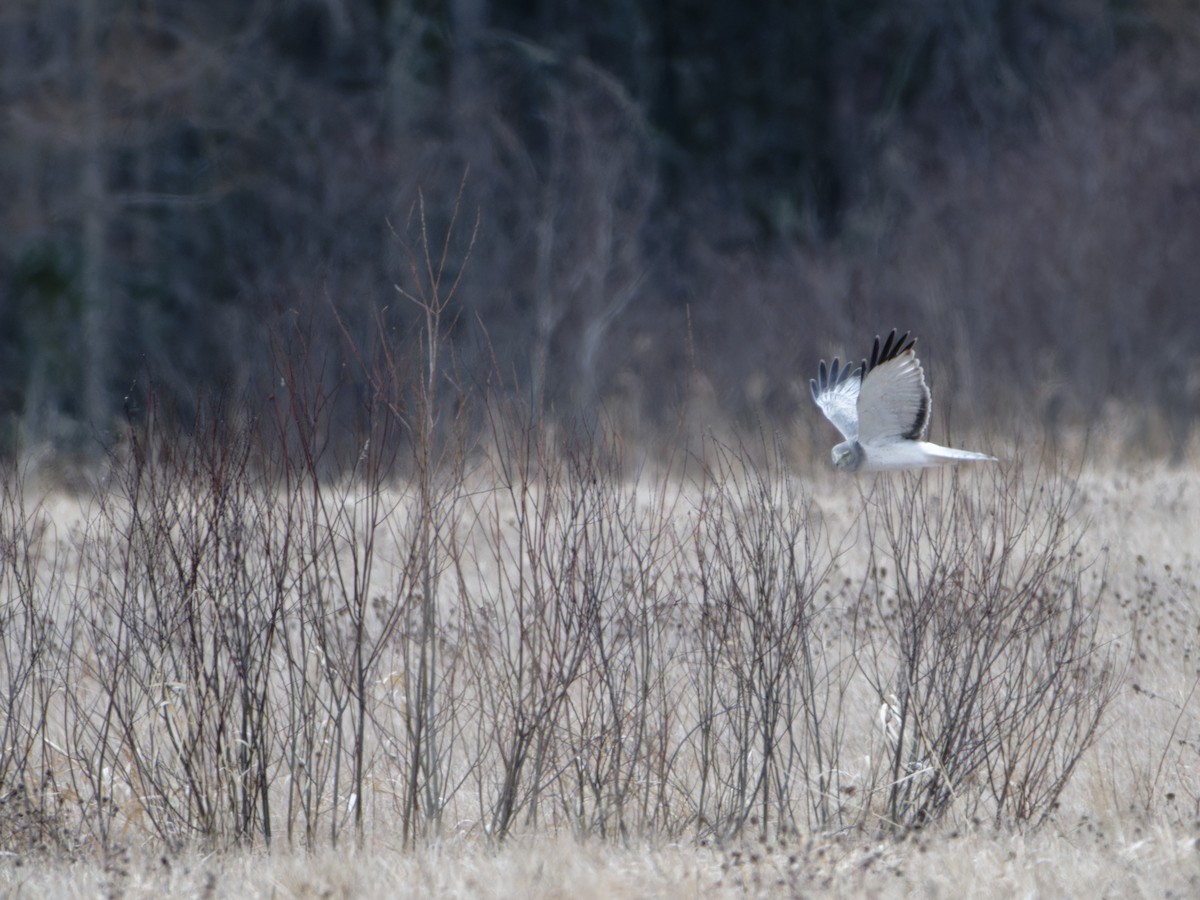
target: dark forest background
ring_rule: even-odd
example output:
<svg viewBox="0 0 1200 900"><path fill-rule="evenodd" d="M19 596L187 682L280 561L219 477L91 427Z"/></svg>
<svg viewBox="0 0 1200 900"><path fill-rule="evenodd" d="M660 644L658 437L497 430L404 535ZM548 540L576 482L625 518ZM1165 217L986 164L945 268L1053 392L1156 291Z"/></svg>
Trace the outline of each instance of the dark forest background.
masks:
<svg viewBox="0 0 1200 900"><path fill-rule="evenodd" d="M365 383L355 352L381 336L403 347L421 327L410 264L424 244L446 249L446 283L461 278L445 316L456 387L503 384L553 419L605 414L639 437L689 421L740 426L761 421L809 430L823 447L834 437L809 404L806 385L820 356L867 353L872 336L895 326L918 333L941 420L972 427L1016 419L1053 434L1108 421L1132 450L1183 458L1200 402L1200 8L1183 0L826 0L735 3L688 0L210 0L3 0L0 18L0 449L6 454L46 447L85 455L114 443L153 401L187 423L202 398L226 397L251 410L272 396L289 361L303 356L310 376L336 388L330 433L352 434Z"/></svg>

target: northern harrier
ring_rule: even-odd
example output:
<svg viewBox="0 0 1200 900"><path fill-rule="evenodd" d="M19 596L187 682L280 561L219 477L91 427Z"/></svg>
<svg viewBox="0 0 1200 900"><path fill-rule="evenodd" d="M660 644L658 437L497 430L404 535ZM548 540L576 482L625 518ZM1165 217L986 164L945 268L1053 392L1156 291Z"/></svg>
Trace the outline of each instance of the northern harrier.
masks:
<svg viewBox="0 0 1200 900"><path fill-rule="evenodd" d="M945 447L922 440L928 427L931 408L931 396L908 332L897 338L894 328L884 344L876 337L870 359L840 368L836 357L829 368L821 359L817 378L810 382L813 400L847 440L832 448L833 466L850 472L921 468L951 464L961 461L995 461L995 456Z"/></svg>

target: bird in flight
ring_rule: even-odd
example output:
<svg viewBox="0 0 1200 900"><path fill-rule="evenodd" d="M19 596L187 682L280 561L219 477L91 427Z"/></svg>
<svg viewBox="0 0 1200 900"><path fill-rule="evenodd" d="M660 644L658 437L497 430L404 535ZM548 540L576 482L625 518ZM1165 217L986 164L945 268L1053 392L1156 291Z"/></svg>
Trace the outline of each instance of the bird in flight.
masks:
<svg viewBox="0 0 1200 900"><path fill-rule="evenodd" d="M946 447L922 440L930 424L931 394L908 332L898 337L894 328L884 343L876 336L870 359L841 367L836 357L829 368L821 359L817 378L810 381L813 400L846 439L831 451L835 468L851 472L893 470L931 467L966 461L996 461L994 456Z"/></svg>

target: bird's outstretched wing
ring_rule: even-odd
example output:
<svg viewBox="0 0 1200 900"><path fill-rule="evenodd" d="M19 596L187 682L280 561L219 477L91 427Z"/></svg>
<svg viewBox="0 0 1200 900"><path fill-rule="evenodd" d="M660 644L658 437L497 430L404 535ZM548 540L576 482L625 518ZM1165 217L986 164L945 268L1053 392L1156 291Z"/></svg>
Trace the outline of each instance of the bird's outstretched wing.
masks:
<svg viewBox="0 0 1200 900"><path fill-rule="evenodd" d="M825 415L838 429L848 441L856 440L859 432L858 413L858 404L862 373L866 365L865 361L856 366L851 364L841 367L837 357L827 369L825 361L821 360L817 379L810 380L810 389L813 399Z"/></svg>
<svg viewBox="0 0 1200 900"><path fill-rule="evenodd" d="M857 398L858 440L865 445L888 443L903 440L921 440L928 425L930 414L930 392L914 349L915 340L909 340L907 332L897 340L894 329L882 346L877 336L870 360L865 366Z"/></svg>

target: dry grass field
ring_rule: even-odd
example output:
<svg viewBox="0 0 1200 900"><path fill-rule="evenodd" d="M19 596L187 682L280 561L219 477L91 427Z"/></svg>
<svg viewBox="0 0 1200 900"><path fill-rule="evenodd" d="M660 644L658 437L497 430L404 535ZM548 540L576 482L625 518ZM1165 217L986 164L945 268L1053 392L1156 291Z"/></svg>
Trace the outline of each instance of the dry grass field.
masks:
<svg viewBox="0 0 1200 900"><path fill-rule="evenodd" d="M3 725L0 883L9 896L515 897L796 896L1194 896L1200 889L1200 536L1200 471L1094 462L1068 471L1023 460L979 470L840 479L816 465L792 468L773 441L745 449L709 442L697 456L639 470L597 446L521 442L516 431L491 454L464 454L400 480L365 458L353 477L323 477L316 467L255 468L236 440L182 443L113 465L92 492L65 494L28 473L9 473L3 504Z"/></svg>
<svg viewBox="0 0 1200 900"><path fill-rule="evenodd" d="M420 897L499 898L598 898L881 897L1190 897L1196 894L1200 865L1189 830L1160 827L1147 832L1100 834L1079 830L1034 835L937 834L903 842L815 840L795 848L738 847L724 850L639 843L623 846L553 837L490 848L458 841L413 852L384 847L363 853L236 853L218 857L188 856L169 861L138 856L109 865L44 863L5 870L5 889L11 897L137 897L394 898Z"/></svg>

